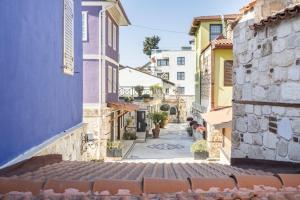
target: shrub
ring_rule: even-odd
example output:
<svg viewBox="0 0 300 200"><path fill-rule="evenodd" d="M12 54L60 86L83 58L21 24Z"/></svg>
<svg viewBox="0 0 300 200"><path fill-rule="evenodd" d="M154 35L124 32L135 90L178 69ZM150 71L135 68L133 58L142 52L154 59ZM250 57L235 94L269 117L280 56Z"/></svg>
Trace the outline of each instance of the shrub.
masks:
<svg viewBox="0 0 300 200"><path fill-rule="evenodd" d="M121 141L108 141L107 144L107 149L122 149L122 145Z"/></svg>
<svg viewBox="0 0 300 200"><path fill-rule="evenodd" d="M143 93L142 98L149 98L152 97L148 94L144 94Z"/></svg>
<svg viewBox="0 0 300 200"><path fill-rule="evenodd" d="M191 150L194 154L195 153L207 152L208 151L207 142L208 141L201 139L203 140L199 140L193 144L192 143Z"/></svg>
<svg viewBox="0 0 300 200"><path fill-rule="evenodd" d="M152 85L150 88L150 90L151 90L153 94L157 94L162 93L163 88L158 84L154 84L156 85Z"/></svg>
<svg viewBox="0 0 300 200"><path fill-rule="evenodd" d="M132 132L128 132L128 131L124 133L123 138L125 140L136 140L137 138L136 134Z"/></svg>
<svg viewBox="0 0 300 200"><path fill-rule="evenodd" d="M170 115L176 115L177 114L177 110L176 107L171 107L170 110Z"/></svg>
<svg viewBox="0 0 300 200"><path fill-rule="evenodd" d="M139 85L140 86L135 86L134 90L135 88L135 90L138 94L138 96L142 96L143 90L144 92L144 87Z"/></svg>
<svg viewBox="0 0 300 200"><path fill-rule="evenodd" d="M134 99L132 97L126 96L125 98L124 96L124 101L128 103L133 102Z"/></svg>
<svg viewBox="0 0 300 200"><path fill-rule="evenodd" d="M170 105L166 104L162 104L164 105L161 105L160 109L161 111L165 111L166 112L170 110Z"/></svg>
<svg viewBox="0 0 300 200"><path fill-rule="evenodd" d="M164 114L161 112L153 112L155 113L150 113L150 117L154 124L156 125L160 124L163 120L164 118Z"/></svg>

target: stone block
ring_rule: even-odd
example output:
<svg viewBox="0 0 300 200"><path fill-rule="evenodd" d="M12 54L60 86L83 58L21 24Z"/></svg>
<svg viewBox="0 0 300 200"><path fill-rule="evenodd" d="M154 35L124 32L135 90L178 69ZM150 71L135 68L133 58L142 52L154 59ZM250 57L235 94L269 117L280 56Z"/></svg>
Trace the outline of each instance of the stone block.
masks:
<svg viewBox="0 0 300 200"><path fill-rule="evenodd" d="M261 53L262 57L264 57L272 54L272 41L268 40L266 42L262 44Z"/></svg>
<svg viewBox="0 0 300 200"><path fill-rule="evenodd" d="M271 149L275 149L278 141L277 135L272 133L266 132L263 135L263 143L264 147Z"/></svg>
<svg viewBox="0 0 300 200"><path fill-rule="evenodd" d="M260 129L264 131L267 131L269 127L269 122L268 118L264 117L260 119Z"/></svg>
<svg viewBox="0 0 300 200"><path fill-rule="evenodd" d="M264 149L263 154L265 160L275 160L276 156L276 150L270 149Z"/></svg>
<svg viewBox="0 0 300 200"><path fill-rule="evenodd" d="M236 73L235 77L236 75L236 80L237 84L244 84L245 77L245 73L243 68L238 68L236 69Z"/></svg>
<svg viewBox="0 0 300 200"><path fill-rule="evenodd" d="M282 38L287 36L291 34L292 32L292 23L280 23L278 27L277 28L277 34L278 38Z"/></svg>
<svg viewBox="0 0 300 200"><path fill-rule="evenodd" d="M271 106L262 106L262 112L264 115L268 115L271 114Z"/></svg>
<svg viewBox="0 0 300 200"><path fill-rule="evenodd" d="M272 56L272 66L275 67L284 67L293 65L295 61L295 54L293 50L286 50L280 53L273 53Z"/></svg>
<svg viewBox="0 0 300 200"><path fill-rule="evenodd" d="M246 154L242 151L239 149L233 149L231 154L232 158L245 158L246 156Z"/></svg>
<svg viewBox="0 0 300 200"><path fill-rule="evenodd" d="M257 134L252 134L252 143L253 145L257 145L262 146L263 144L263 142L262 135L260 134L255 133Z"/></svg>
<svg viewBox="0 0 300 200"><path fill-rule="evenodd" d="M300 101L300 83L284 83L282 84L281 85L281 98L282 100L291 101Z"/></svg>
<svg viewBox="0 0 300 200"><path fill-rule="evenodd" d="M250 159L264 159L263 151L262 147L253 145L249 146L248 150L248 154L247 154Z"/></svg>
<svg viewBox="0 0 300 200"><path fill-rule="evenodd" d="M248 113L254 113L254 106L252 105L247 104L246 106L245 104L245 111Z"/></svg>
<svg viewBox="0 0 300 200"><path fill-rule="evenodd" d="M294 32L299 32L300 30L300 17L298 16L296 17L292 20L292 25Z"/></svg>
<svg viewBox="0 0 300 200"><path fill-rule="evenodd" d="M240 58L238 58L241 64L246 64L250 62L251 62L252 58L253 60L253 55L252 53L245 52L238 54L238 56Z"/></svg>
<svg viewBox="0 0 300 200"><path fill-rule="evenodd" d="M254 133L258 132L259 128L259 123L257 117L254 115L248 115L248 132L253 133Z"/></svg>
<svg viewBox="0 0 300 200"><path fill-rule="evenodd" d="M265 72L259 72L258 77L258 85L262 86L266 86L270 84L270 79L269 75Z"/></svg>
<svg viewBox="0 0 300 200"><path fill-rule="evenodd" d="M300 119L296 119L292 121L292 126L293 132L298 133L300 133Z"/></svg>
<svg viewBox="0 0 300 200"><path fill-rule="evenodd" d="M286 139L286 140L290 140L292 138L293 132L291 122L289 118L285 117L281 119L278 124L278 135Z"/></svg>
<svg viewBox="0 0 300 200"><path fill-rule="evenodd" d="M293 34L287 37L286 42L286 48L288 49L292 49L300 46L300 35L299 33L297 34Z"/></svg>
<svg viewBox="0 0 300 200"><path fill-rule="evenodd" d="M284 39L279 39L275 41L274 40L273 47L273 53L279 53L285 50L286 48L286 40Z"/></svg>
<svg viewBox="0 0 300 200"><path fill-rule="evenodd" d="M282 139L278 142L277 147L277 154L282 157L286 157L288 153L288 142Z"/></svg>
<svg viewBox="0 0 300 200"><path fill-rule="evenodd" d="M252 98L252 86L249 84L247 84L243 86L242 93L242 98L245 100L251 100Z"/></svg>
<svg viewBox="0 0 300 200"><path fill-rule="evenodd" d="M260 86L256 86L253 91L253 95L255 99L260 100L265 100L266 96L266 92L264 88Z"/></svg>
<svg viewBox="0 0 300 200"><path fill-rule="evenodd" d="M245 105L237 104L235 104L233 108L234 110L235 115L238 116L244 116L246 114L245 109Z"/></svg>
<svg viewBox="0 0 300 200"><path fill-rule="evenodd" d="M273 106L272 108L272 112L278 115L284 115L285 113L285 108L283 107Z"/></svg>
<svg viewBox="0 0 300 200"><path fill-rule="evenodd" d="M266 56L268 57L264 57L260 59L259 58L258 65L258 71L262 72L267 71L270 67L272 63L272 57L270 56Z"/></svg>
<svg viewBox="0 0 300 200"><path fill-rule="evenodd" d="M246 133L243 135L244 143L249 144L253 144L253 141L252 134L248 133Z"/></svg>
<svg viewBox="0 0 300 200"><path fill-rule="evenodd" d="M289 145L288 150L288 158L293 161L300 161L300 143L291 142Z"/></svg>
<svg viewBox="0 0 300 200"><path fill-rule="evenodd" d="M291 66L293 67L289 67L288 72L288 79L294 81L299 81L300 79L300 66Z"/></svg>
<svg viewBox="0 0 300 200"><path fill-rule="evenodd" d="M239 116L236 120L235 124L236 130L241 132L243 133L247 132L247 122L245 118L240 117Z"/></svg>
<svg viewBox="0 0 300 200"><path fill-rule="evenodd" d="M286 111L286 116L291 117L300 117L300 109L292 108L287 108Z"/></svg>
<svg viewBox="0 0 300 200"><path fill-rule="evenodd" d="M287 69L283 67L276 67L273 74L272 79L273 82L277 83L281 82L286 81L288 76Z"/></svg>

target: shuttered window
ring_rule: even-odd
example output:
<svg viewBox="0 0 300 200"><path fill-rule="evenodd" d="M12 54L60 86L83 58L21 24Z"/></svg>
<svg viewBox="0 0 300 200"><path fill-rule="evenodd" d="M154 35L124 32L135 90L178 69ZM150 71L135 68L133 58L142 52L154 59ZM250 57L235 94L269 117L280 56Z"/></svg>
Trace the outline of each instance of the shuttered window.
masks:
<svg viewBox="0 0 300 200"><path fill-rule="evenodd" d="M74 74L74 4L73 0L64 0L64 60L64 73L72 75Z"/></svg>
<svg viewBox="0 0 300 200"><path fill-rule="evenodd" d="M83 11L82 14L82 39L83 41L87 41L88 39L88 15L87 11Z"/></svg>
<svg viewBox="0 0 300 200"><path fill-rule="evenodd" d="M108 80L108 93L112 93L112 86L113 82L112 77L113 79L113 74L112 70L113 70L111 66L109 66L108 69L108 78L107 76Z"/></svg>
<svg viewBox="0 0 300 200"><path fill-rule="evenodd" d="M117 71L114 67L113 72L113 93L116 93L117 91Z"/></svg>
<svg viewBox="0 0 300 200"><path fill-rule="evenodd" d="M225 61L224 62L224 86L232 86L233 84L232 77L233 65L233 61L231 60L227 60Z"/></svg>
<svg viewBox="0 0 300 200"><path fill-rule="evenodd" d="M113 49L116 50L117 48L117 28L115 24L113 24Z"/></svg>
<svg viewBox="0 0 300 200"><path fill-rule="evenodd" d="M108 44L111 48L112 44L112 22L110 18L108 16Z"/></svg>

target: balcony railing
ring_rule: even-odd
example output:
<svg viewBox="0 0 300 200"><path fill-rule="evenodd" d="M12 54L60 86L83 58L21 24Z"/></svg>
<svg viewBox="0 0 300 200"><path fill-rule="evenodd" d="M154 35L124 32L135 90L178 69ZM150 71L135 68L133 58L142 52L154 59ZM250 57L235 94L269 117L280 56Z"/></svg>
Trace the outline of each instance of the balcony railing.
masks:
<svg viewBox="0 0 300 200"><path fill-rule="evenodd" d="M119 96L120 98L129 97L139 97L145 94L151 95L149 96L152 97L162 97L163 95L164 94L160 91L154 91L154 92L149 88L151 87L145 87L140 96L138 93L135 89L135 87L127 86L120 86L119 91Z"/></svg>

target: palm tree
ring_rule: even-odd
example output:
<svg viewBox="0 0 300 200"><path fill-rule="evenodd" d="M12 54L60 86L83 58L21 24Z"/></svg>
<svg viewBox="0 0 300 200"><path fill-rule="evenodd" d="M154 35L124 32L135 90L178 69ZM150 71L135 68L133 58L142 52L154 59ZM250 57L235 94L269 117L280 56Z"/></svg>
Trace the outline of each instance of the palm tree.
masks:
<svg viewBox="0 0 300 200"><path fill-rule="evenodd" d="M158 45L160 41L160 37L155 35L151 37L146 37L144 43L143 41L144 48L143 50L144 54L149 55L147 56L151 57L152 50L155 49L159 49Z"/></svg>

